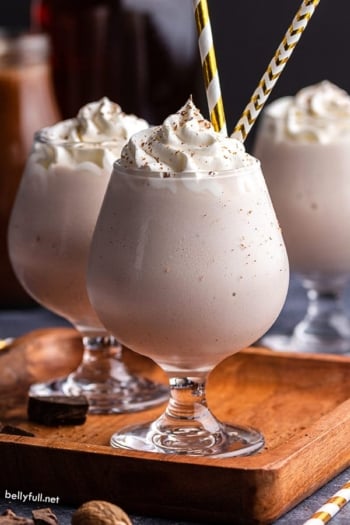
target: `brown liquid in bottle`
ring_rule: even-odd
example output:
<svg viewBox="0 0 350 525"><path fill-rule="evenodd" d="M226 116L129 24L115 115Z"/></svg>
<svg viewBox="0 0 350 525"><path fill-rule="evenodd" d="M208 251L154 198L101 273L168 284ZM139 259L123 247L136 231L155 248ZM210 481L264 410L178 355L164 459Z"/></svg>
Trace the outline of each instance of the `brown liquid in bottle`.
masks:
<svg viewBox="0 0 350 525"><path fill-rule="evenodd" d="M16 279L9 260L7 246L7 233L9 217L24 167L32 145L34 132L40 128L58 121L60 117L53 90L48 59L48 41L45 35L31 35L11 36L4 34L0 34L0 113L1 117L0 136L1 151L0 160L0 307L17 307L32 304L32 302Z"/></svg>
<svg viewBox="0 0 350 525"><path fill-rule="evenodd" d="M105 96L120 104L125 112L134 113L154 124L162 122L167 116L180 108L191 93L198 104L199 88L202 83L199 54L193 12L192 0L93 0L32 0L32 26L45 30L51 37L53 53L53 72L57 97L64 119L74 116L82 105Z"/></svg>

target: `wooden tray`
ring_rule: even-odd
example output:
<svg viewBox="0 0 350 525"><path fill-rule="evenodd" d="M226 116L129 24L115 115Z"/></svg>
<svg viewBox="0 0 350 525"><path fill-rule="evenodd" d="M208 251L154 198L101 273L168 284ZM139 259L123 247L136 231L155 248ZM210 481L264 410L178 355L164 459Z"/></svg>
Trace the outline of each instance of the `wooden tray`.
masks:
<svg viewBox="0 0 350 525"><path fill-rule="evenodd" d="M214 413L223 420L257 427L265 434L266 448L255 456L227 459L189 458L121 451L109 447L109 438L113 432L126 424L155 418L164 407L129 415L89 416L84 426L49 428L29 423L26 419L26 401L23 393L31 382L68 371L76 366L81 356L81 344L73 329L60 328L32 332L16 341L10 350L0 352L0 420L34 432L35 438L0 434L0 493L25 494L30 493L57 498L60 504L75 505L96 498L114 501L130 513L215 523L256 524L270 523L350 464L350 359L343 357L271 352L260 348L250 348L222 362L211 375L208 387L208 402ZM126 350L129 366L152 378L165 381L164 373L150 361Z"/></svg>

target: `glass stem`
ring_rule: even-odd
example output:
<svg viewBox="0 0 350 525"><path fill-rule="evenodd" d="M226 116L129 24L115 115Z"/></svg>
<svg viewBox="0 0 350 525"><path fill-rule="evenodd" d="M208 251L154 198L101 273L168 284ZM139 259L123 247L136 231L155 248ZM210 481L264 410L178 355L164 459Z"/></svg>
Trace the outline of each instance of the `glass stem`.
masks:
<svg viewBox="0 0 350 525"><path fill-rule="evenodd" d="M313 290L308 290L307 293L308 301L307 318L309 323L314 327L315 331L321 334L331 323L331 320L335 312L339 312L341 308L340 301L340 296L338 292L328 292Z"/></svg>
<svg viewBox="0 0 350 525"><path fill-rule="evenodd" d="M207 375L199 377L169 377L170 393L170 397L165 411L159 421L161 423L162 431L166 433L166 428L174 429L174 427L182 427L185 432L187 431L205 433L220 432L220 424L213 415L208 408L206 398L206 383Z"/></svg>
<svg viewBox="0 0 350 525"><path fill-rule="evenodd" d="M189 419L195 419L199 407L207 408L207 405L205 391L206 379L194 380L184 377L169 377L170 393L170 397L166 412L167 415L172 418Z"/></svg>
<svg viewBox="0 0 350 525"><path fill-rule="evenodd" d="M74 372L74 380L91 384L98 383L106 383L114 378L119 381L123 381L123 377L128 378L126 369L122 361L122 347L114 337L107 335L95 337L87 336L82 337L84 349L82 362L78 369Z"/></svg>
<svg viewBox="0 0 350 525"><path fill-rule="evenodd" d="M342 293L345 286L346 280L339 277L335 279L323 279L320 283L318 279L304 278L303 285L307 292L308 306L306 315L302 322L296 327L295 333L298 338L313 337L325 341L334 341L338 338L350 338L350 327L349 320L346 315L342 299Z"/></svg>

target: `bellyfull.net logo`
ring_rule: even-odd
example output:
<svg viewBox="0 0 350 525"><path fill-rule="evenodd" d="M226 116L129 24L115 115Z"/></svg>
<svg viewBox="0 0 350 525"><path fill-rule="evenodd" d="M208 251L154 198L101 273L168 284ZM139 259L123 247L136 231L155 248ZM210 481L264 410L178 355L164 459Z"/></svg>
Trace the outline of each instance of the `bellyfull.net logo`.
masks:
<svg viewBox="0 0 350 525"><path fill-rule="evenodd" d="M19 490L15 492L12 492L6 489L5 490L5 500L21 502L22 503L27 503L31 502L38 503L43 503L58 504L60 498L57 496L44 496L43 493L39 492L36 493L30 492L25 493L25 492Z"/></svg>

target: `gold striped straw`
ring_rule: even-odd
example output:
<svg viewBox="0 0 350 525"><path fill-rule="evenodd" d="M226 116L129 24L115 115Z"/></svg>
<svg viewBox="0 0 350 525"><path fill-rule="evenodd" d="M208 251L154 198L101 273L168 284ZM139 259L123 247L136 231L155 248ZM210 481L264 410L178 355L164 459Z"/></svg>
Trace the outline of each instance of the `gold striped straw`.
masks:
<svg viewBox="0 0 350 525"><path fill-rule="evenodd" d="M207 99L210 117L211 122L215 130L223 134L227 135L227 131L220 85L215 53L208 7L206 0L193 0L194 11L198 35L198 41Z"/></svg>
<svg viewBox="0 0 350 525"><path fill-rule="evenodd" d="M320 1L321 0L304 0L301 5L276 52L267 69L259 83L235 128L231 136L243 142L244 142L249 132L256 120L271 92L294 50L301 36Z"/></svg>
<svg viewBox="0 0 350 525"><path fill-rule="evenodd" d="M323 525L327 523L349 502L350 498L350 480L342 486L340 490L336 492L333 496L312 515L303 525Z"/></svg>

